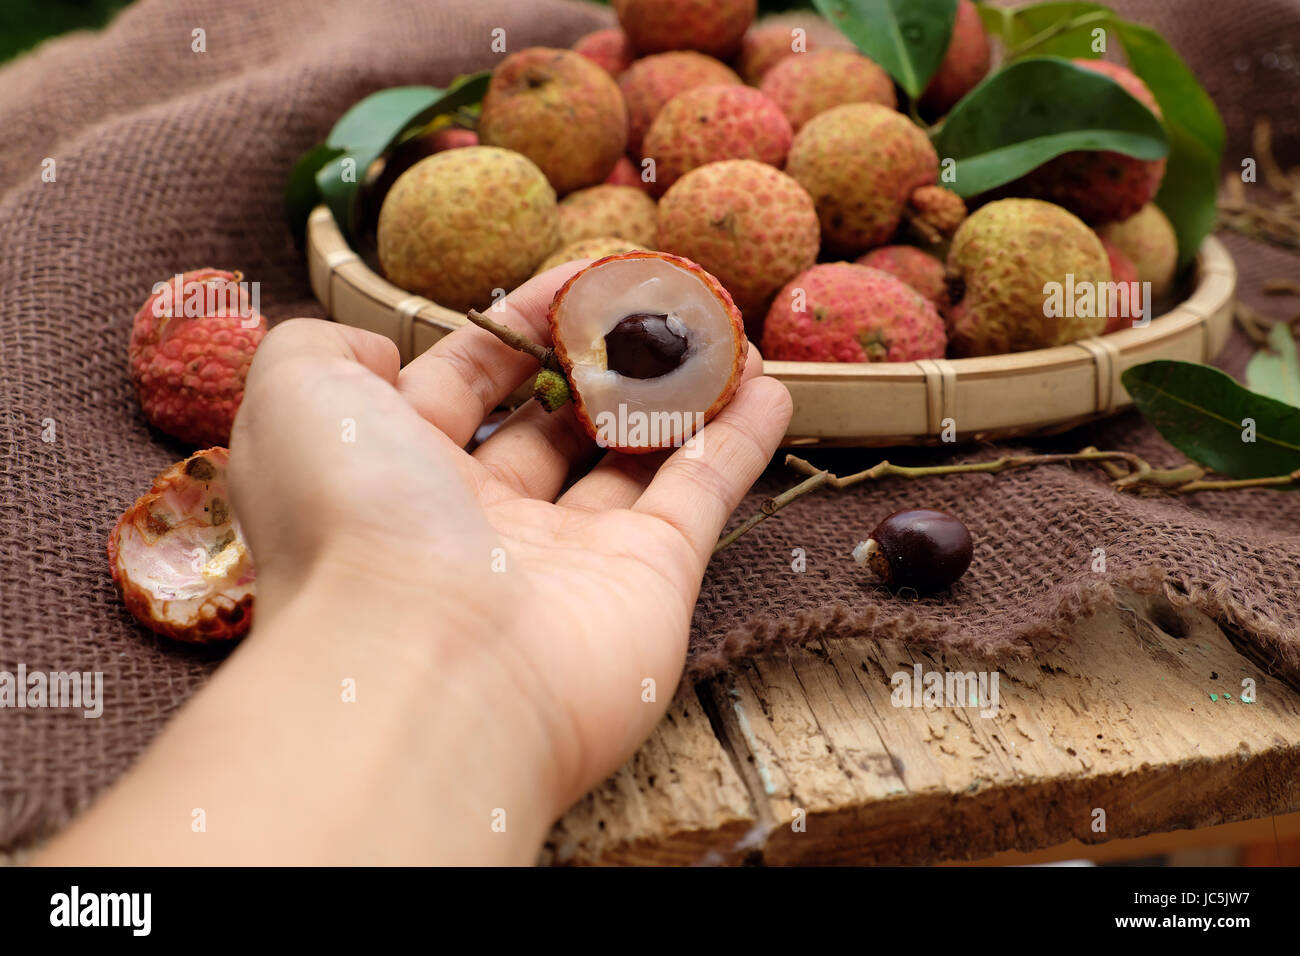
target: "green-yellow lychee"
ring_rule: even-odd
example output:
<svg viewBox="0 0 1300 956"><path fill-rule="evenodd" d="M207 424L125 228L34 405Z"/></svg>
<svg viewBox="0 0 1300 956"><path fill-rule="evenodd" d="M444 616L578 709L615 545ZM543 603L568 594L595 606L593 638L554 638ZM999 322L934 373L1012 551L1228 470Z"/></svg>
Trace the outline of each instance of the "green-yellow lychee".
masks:
<svg viewBox="0 0 1300 956"><path fill-rule="evenodd" d="M442 152L420 161L400 176L386 197L379 216L377 238L379 260L386 277L396 285L458 311L488 306L496 289L510 290L524 281L560 241L555 191L535 164L518 153L494 147L472 146Z"/></svg>
<svg viewBox="0 0 1300 956"><path fill-rule="evenodd" d="M545 259L537 268L536 272L540 273L568 262L580 259L599 259L608 256L640 251L646 251L643 247L620 237L609 236L582 239L563 246Z"/></svg>
<svg viewBox="0 0 1300 956"><path fill-rule="evenodd" d="M854 255L889 241L898 227L909 202L918 188L936 183L939 158L925 133L905 116L883 105L857 103L837 107L812 118L794 137L785 170L807 190L816 204L824 240L830 251Z"/></svg>
<svg viewBox="0 0 1300 956"><path fill-rule="evenodd" d="M1172 225L1161 209L1153 204L1148 204L1130 218L1101 227L1099 233L1103 239L1112 243L1131 260L1136 269L1138 281L1151 282L1151 293L1156 298L1169 292L1175 275L1178 253L1177 237Z"/></svg>
<svg viewBox="0 0 1300 956"><path fill-rule="evenodd" d="M951 351L960 356L989 355L1062 345L1101 333L1107 322L1104 305L1097 301L1112 278L1107 254L1096 234L1076 216L1059 206L1033 199L1007 199L987 204L968 217L954 236L946 266L951 304L947 310ZM1068 289L1082 294L1083 298L1068 298Z"/></svg>
<svg viewBox="0 0 1300 956"><path fill-rule="evenodd" d="M504 147L522 153L538 165L559 194L604 181L627 145L627 112L621 92L609 73L583 55L567 50L533 47L511 54L495 68L483 103L478 132L483 145Z"/></svg>
<svg viewBox="0 0 1300 956"><path fill-rule="evenodd" d="M585 239L600 237L617 237L626 239L642 248L651 248L656 241L657 223L656 202L641 189L633 186L602 184L571 193L559 203L560 241L566 245Z"/></svg>

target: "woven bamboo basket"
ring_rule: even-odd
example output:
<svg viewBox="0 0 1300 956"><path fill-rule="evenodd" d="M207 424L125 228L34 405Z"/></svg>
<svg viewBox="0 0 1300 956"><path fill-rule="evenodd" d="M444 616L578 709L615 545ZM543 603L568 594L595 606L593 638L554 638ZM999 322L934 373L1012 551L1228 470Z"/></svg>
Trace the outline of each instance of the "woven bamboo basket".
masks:
<svg viewBox="0 0 1300 956"><path fill-rule="evenodd" d="M794 415L784 442L787 446L888 446L974 440L1057 433L1126 408L1132 403L1119 378L1131 366L1158 359L1209 362L1220 352L1230 332L1237 270L1224 245L1210 236L1199 251L1192 295L1145 327L1129 329L1059 347L1002 355L951 360L937 359L905 363L816 363L767 361L763 370L786 383L794 399ZM313 292L334 320L385 335L397 344L404 364L465 323L465 316L390 284L349 247L327 206L318 206L309 217L307 236L309 269Z"/></svg>

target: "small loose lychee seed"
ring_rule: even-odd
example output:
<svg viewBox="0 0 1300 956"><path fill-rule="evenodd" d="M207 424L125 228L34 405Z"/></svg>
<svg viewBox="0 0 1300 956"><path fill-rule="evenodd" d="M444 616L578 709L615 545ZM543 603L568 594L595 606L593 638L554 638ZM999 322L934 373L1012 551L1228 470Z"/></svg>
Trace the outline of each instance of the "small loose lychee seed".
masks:
<svg viewBox="0 0 1300 956"><path fill-rule="evenodd" d="M908 509L891 514L872 532L871 537L854 548L853 557L858 564L868 566L886 586L896 589L910 589L920 594L930 594L947 588L964 574L972 560L973 544L969 531L960 520L945 512L925 509Z"/></svg>
<svg viewBox="0 0 1300 956"><path fill-rule="evenodd" d="M634 313L625 317L605 336L607 368L627 377L645 380L659 377L679 368L689 344L684 327L677 317L664 314Z"/></svg>

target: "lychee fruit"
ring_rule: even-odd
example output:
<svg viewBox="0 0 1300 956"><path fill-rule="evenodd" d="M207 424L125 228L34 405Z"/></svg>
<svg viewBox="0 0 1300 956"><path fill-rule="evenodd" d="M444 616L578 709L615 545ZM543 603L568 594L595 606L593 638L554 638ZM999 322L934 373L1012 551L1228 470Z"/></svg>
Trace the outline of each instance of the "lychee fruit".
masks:
<svg viewBox="0 0 1300 956"><path fill-rule="evenodd" d="M779 107L759 90L739 85L706 85L685 91L667 102L653 122L643 144L644 154L655 161L656 179L651 185L652 191L660 195L688 171L714 161L730 159L750 159L778 167L783 165L793 137L793 130Z"/></svg>
<svg viewBox="0 0 1300 956"><path fill-rule="evenodd" d="M400 287L457 311L487 307L496 289L509 291L531 276L537 264L559 245L559 227L555 192L539 168L522 154L494 147L480 146L446 151L420 161L398 179L384 201L379 218L377 240L379 261L387 278Z"/></svg>
<svg viewBox="0 0 1300 956"><path fill-rule="evenodd" d="M655 202L642 190L635 187L601 184L572 193L558 204L561 243L566 245L585 239L604 236L625 238L643 248L652 248L656 240L657 226L657 210Z"/></svg>
<svg viewBox="0 0 1300 956"><path fill-rule="evenodd" d="M811 198L797 182L773 167L750 160L730 160L708 164L687 173L670 188L659 204L658 248L694 260L723 283L749 321L759 323L774 292L788 280L814 263L819 249L817 215Z"/></svg>
<svg viewBox="0 0 1300 956"><path fill-rule="evenodd" d="M908 202L908 217L914 226L926 231L931 231L940 238L951 238L967 215L967 209L961 197L951 190L938 186L922 186L913 192Z"/></svg>
<svg viewBox="0 0 1300 956"><path fill-rule="evenodd" d="M872 103L895 109L897 103L893 82L887 73L873 61L859 53L845 50L826 49L783 59L771 68L762 79L760 89L779 105L797 132L811 119L835 107L853 103Z"/></svg>
<svg viewBox="0 0 1300 956"><path fill-rule="evenodd" d="M922 94L919 105L926 114L936 116L946 113L984 78L990 68L991 48L977 9L971 0L959 0L951 38L943 60Z"/></svg>
<svg viewBox="0 0 1300 956"><path fill-rule="evenodd" d="M750 29L743 39L741 51L736 61L737 70L747 84L757 86L772 67L786 58L810 52L817 47L814 39L799 27L784 23L774 24L759 24Z"/></svg>
<svg viewBox="0 0 1300 956"><path fill-rule="evenodd" d="M641 168L626 156L622 156L616 163L612 171L604 182L609 185L631 186L648 192L649 184L643 180Z"/></svg>
<svg viewBox="0 0 1300 956"><path fill-rule="evenodd" d="M367 180L362 193L362 232L368 236L373 236L382 202L398 177L421 159L449 149L478 145L478 135L472 130L457 126L444 125L407 139L392 149L386 158L378 160L372 165L373 173Z"/></svg>
<svg viewBox="0 0 1300 956"><path fill-rule="evenodd" d="M660 252L634 252L601 259L575 274L557 292L548 314L554 353L568 381L579 421L599 446L634 454L683 445L728 403L741 383L748 349L741 316L723 285L693 262Z"/></svg>
<svg viewBox="0 0 1300 956"><path fill-rule="evenodd" d="M917 189L937 182L938 157L926 134L905 116L883 105L859 103L836 107L813 118L794 137L785 170L806 189L815 202L825 242L831 251L854 255L890 241Z"/></svg>
<svg viewBox="0 0 1300 956"><path fill-rule="evenodd" d="M1104 237L1100 239L1106 252L1113 282L1128 284L1133 291L1133 284L1138 282L1138 275L1136 267L1126 254ZM1141 314L1130 308L1130 314L1117 314L1108 318L1101 334L1107 334L1125 328L1131 327L1133 323ZM1131 291L1129 301L1133 301Z"/></svg>
<svg viewBox="0 0 1300 956"><path fill-rule="evenodd" d="M667 102L682 92L698 86L722 84L740 84L741 80L729 67L715 59L694 51L676 51L638 59L619 77L618 84L625 98L628 121L627 150L634 157L641 157L643 140L657 114Z"/></svg>
<svg viewBox="0 0 1300 956"><path fill-rule="evenodd" d="M571 49L591 60L615 77L628 67L636 57L636 52L621 29L615 27L598 30L585 35L575 42Z"/></svg>
<svg viewBox="0 0 1300 956"><path fill-rule="evenodd" d="M1113 151L1073 151L1056 157L1024 176L1006 190L1011 194L1043 199L1064 207L1091 224L1114 222L1132 217L1154 198L1160 187L1166 168L1166 159L1144 160ZM1073 61L1078 66L1104 74L1116 81L1160 118L1162 114L1152 93L1142 80L1125 67L1099 60L1078 59Z"/></svg>
<svg viewBox="0 0 1300 956"><path fill-rule="evenodd" d="M901 362L943 357L946 343L943 321L933 304L913 288L881 270L850 263L838 262L817 265L795 277L777 295L766 318L761 345L762 354L770 360L837 362Z"/></svg>
<svg viewBox="0 0 1300 956"><path fill-rule="evenodd" d="M598 259L635 251L645 251L643 247L620 237L610 236L583 238L563 246L541 263L536 271L540 273L559 265L579 259Z"/></svg>
<svg viewBox="0 0 1300 956"><path fill-rule="evenodd" d="M255 310L240 273L208 268L192 271L158 284L134 317L129 346L129 369L139 403L148 421L156 428L187 443L200 446L228 442L232 424L242 400L246 376L255 351L267 331L266 319Z"/></svg>
<svg viewBox="0 0 1300 956"><path fill-rule="evenodd" d="M1095 299L1101 283L1111 282L1110 265L1099 237L1075 215L1060 207L1035 199L1007 199L986 204L965 220L953 239L946 267L951 305L947 311L951 347L955 354L965 356L998 354L1062 345L1101 333L1107 321ZM1053 295L1051 289L1093 290L1093 304Z"/></svg>
<svg viewBox="0 0 1300 956"><path fill-rule="evenodd" d="M1099 229L1099 235L1128 257L1136 269L1138 281L1151 282L1151 293L1154 298L1166 295L1171 289L1176 269L1178 253L1177 237L1172 225L1162 210L1154 204L1148 204L1132 216L1122 221L1108 224Z"/></svg>
<svg viewBox="0 0 1300 956"><path fill-rule="evenodd" d="M913 288L939 308L947 302L947 287L945 281L945 264L937 258L913 246L901 245L881 246L857 259L856 263L886 272Z"/></svg>
<svg viewBox="0 0 1300 956"><path fill-rule="evenodd" d="M757 6L756 0L614 0L613 4L621 26L634 47L644 55L679 50L694 50L720 58L728 58L738 51L743 37L755 18Z"/></svg>
<svg viewBox="0 0 1300 956"><path fill-rule="evenodd" d="M524 154L538 166L559 194L604 181L627 145L627 111L615 81L604 69L574 51L535 47L512 54L495 67L483 102L478 133L483 145L503 147Z"/></svg>
<svg viewBox="0 0 1300 956"><path fill-rule="evenodd" d="M246 633L251 625L255 588L253 563L227 495L228 450L215 446L195 454L160 473L150 489L120 516L109 537L107 551L112 576L130 613L151 630L177 641L203 643L235 639Z"/></svg>

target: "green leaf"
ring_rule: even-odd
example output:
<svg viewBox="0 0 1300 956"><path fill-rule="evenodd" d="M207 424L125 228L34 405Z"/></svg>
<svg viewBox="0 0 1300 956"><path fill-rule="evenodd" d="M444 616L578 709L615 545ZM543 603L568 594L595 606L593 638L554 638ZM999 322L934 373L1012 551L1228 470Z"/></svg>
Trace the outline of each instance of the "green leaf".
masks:
<svg viewBox="0 0 1300 956"><path fill-rule="evenodd" d="M999 35L1007 51L1005 62L1030 56L1053 55L1068 58L1095 58L1102 52L1094 48L1094 30L1108 28L1114 21L1114 12L1102 4L1087 2L1046 2L1005 10L998 24Z"/></svg>
<svg viewBox="0 0 1300 956"><path fill-rule="evenodd" d="M324 147L317 147L307 153L295 166L286 195L286 205L291 209L291 224L300 229L292 216L298 213L309 192L302 180L305 170L315 164L314 179L318 197L326 202L346 235L355 242L359 211L358 195L370 164L410 133L426 126L436 117L472 106L481 101L491 74L484 72L456 79L449 90L418 86L393 88L380 91L358 102L343 115L331 130Z"/></svg>
<svg viewBox="0 0 1300 956"><path fill-rule="evenodd" d="M1178 238L1180 268L1192 260L1203 239L1214 229L1219 171L1224 149L1225 133L1223 122L1212 100L1179 55L1154 30L1135 24L1118 21L1117 29L1130 65L1152 91L1161 109L1171 145L1165 177L1155 201L1171 220Z"/></svg>
<svg viewBox="0 0 1300 956"><path fill-rule="evenodd" d="M1277 322L1272 328L1268 337L1268 347L1257 351L1246 367L1246 382L1251 391L1300 408L1300 357L1297 352L1297 345L1289 325L1284 322Z"/></svg>
<svg viewBox="0 0 1300 956"><path fill-rule="evenodd" d="M934 143L941 160L956 159L956 177L951 186L963 197L973 196L1012 181L1054 157L1073 150L1111 150L1147 160L1162 158L1169 151L1165 130L1150 110L1111 78L1054 56L1018 61L992 75L960 101L934 135Z"/></svg>
<svg viewBox="0 0 1300 956"><path fill-rule="evenodd" d="M311 211L320 201L321 195L315 178L318 170L341 153L339 149L321 144L304 153L295 165L290 175L285 197L285 211L295 238L301 240Z"/></svg>
<svg viewBox="0 0 1300 956"><path fill-rule="evenodd" d="M1196 363L1161 360L1135 366L1123 372L1122 381L1140 412L1168 441L1193 460L1214 471L1233 478L1254 478L1286 475L1300 469L1300 409L1247 390L1222 371ZM1254 441L1245 440L1248 420L1254 423Z"/></svg>
<svg viewBox="0 0 1300 956"><path fill-rule="evenodd" d="M814 0L814 6L857 46L859 50L882 67L913 99L919 97L943 60L950 41L957 8L957 0Z"/></svg>

